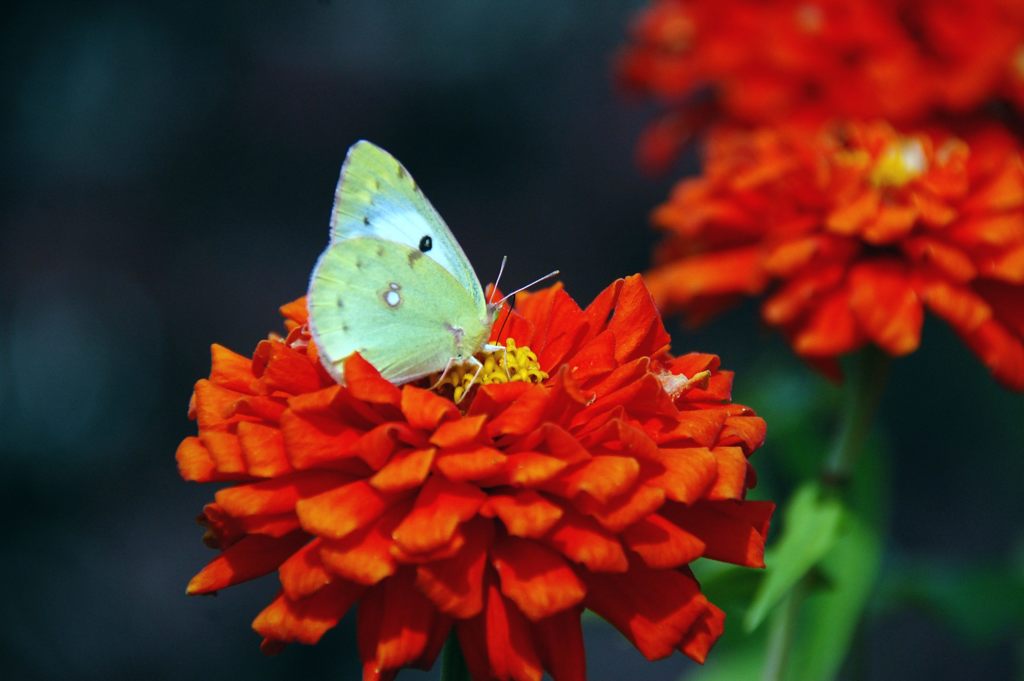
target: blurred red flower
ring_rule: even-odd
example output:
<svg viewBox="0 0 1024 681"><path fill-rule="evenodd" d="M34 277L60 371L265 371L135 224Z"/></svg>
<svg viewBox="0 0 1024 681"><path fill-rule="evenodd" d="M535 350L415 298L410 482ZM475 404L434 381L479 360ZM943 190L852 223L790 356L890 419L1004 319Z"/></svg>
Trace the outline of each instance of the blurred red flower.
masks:
<svg viewBox="0 0 1024 681"><path fill-rule="evenodd" d="M905 355L919 347L924 307L948 322L1004 385L1024 390L1024 167L1017 141L1005 131L991 126L957 138L939 131L904 135L885 123L839 125L819 134L791 128L715 132L709 139L704 176L679 182L668 202L655 209L653 222L669 233L647 282L655 298L668 311L682 311L697 323L738 297L769 294L761 309L766 323L783 328L797 353L831 372L837 372L836 357L871 342L891 355Z"/></svg>
<svg viewBox="0 0 1024 681"><path fill-rule="evenodd" d="M815 127L830 120L883 118L898 124L918 125L939 115L972 113L996 100L1007 99L1024 107L1024 4L1016 0L764 0L656 0L635 18L630 44L621 53L618 64L619 79L629 90L656 98L671 107L668 113L648 130L640 144L641 163L651 169L661 169L675 158L680 146L712 118L745 125L805 123Z"/></svg>
<svg viewBox="0 0 1024 681"><path fill-rule="evenodd" d="M544 669L557 681L585 679L580 613L587 607L615 625L649 659L664 657L678 650L701 662L722 631L724 614L704 597L687 564L699 557L761 567L764 539L773 504L743 499L756 478L746 459L763 442L765 423L746 407L730 403L731 377L710 354L669 355L668 336L639 276L614 282L583 310L558 286L521 297L501 339L514 338L550 379L480 385L460 404L420 386L395 387L356 354L345 364L346 387L335 384L323 371L307 332L304 299L284 306L289 336L261 341L251 359L214 344L210 378L197 382L191 409L200 433L183 441L176 454L180 472L187 481L230 481L200 517L220 555L191 580L188 593L209 593L277 570L283 591L253 622L269 652L291 641L315 643L352 607L358 608L358 635L365 679L390 679L404 666L429 667L454 627L474 679L539 680Z"/></svg>

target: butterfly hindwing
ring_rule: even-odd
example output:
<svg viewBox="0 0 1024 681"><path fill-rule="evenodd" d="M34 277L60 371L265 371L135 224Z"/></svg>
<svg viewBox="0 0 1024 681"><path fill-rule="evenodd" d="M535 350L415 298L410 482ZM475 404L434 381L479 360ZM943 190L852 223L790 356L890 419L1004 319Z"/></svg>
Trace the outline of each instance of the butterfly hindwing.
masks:
<svg viewBox="0 0 1024 681"><path fill-rule="evenodd" d="M398 385L442 370L450 359L459 353L472 354L483 344L490 330L490 322L485 306L477 304L467 290L451 273L418 250L404 244L375 238L355 237L332 243L321 256L312 274L307 302L310 315L310 330L326 368L337 380L343 381L343 360L357 351L390 381Z"/></svg>
<svg viewBox="0 0 1024 681"><path fill-rule="evenodd" d="M469 294L477 307L485 304L482 287L462 249L438 213L426 198L404 166L386 151L367 141L359 141L350 148L343 165L336 191L331 221L331 242L335 243L347 239L366 237L401 243L426 255L451 274Z"/></svg>

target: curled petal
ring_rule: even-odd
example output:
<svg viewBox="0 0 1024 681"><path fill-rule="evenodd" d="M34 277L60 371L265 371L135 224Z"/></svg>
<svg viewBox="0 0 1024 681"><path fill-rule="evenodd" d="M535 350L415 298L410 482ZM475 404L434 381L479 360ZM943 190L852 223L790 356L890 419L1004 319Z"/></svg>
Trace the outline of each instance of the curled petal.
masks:
<svg viewBox="0 0 1024 681"><path fill-rule="evenodd" d="M253 627L258 633L270 640L285 642L295 641L307 644L314 644L329 630L334 627L343 616L362 594L363 587L342 581L336 581L306 598L292 600L282 593L254 619Z"/></svg>
<svg viewBox="0 0 1024 681"><path fill-rule="evenodd" d="M237 479L240 475L223 473L217 470L216 464L211 454L198 437L193 436L184 439L180 444L175 455L179 473L184 480L203 482Z"/></svg>
<svg viewBox="0 0 1024 681"><path fill-rule="evenodd" d="M393 541L391 535L409 508L408 503L400 503L391 508L378 519L367 526L357 530L340 539L323 539L319 549L319 554L323 564L329 571L351 581L362 584L372 585L393 574L397 569L397 563L391 551Z"/></svg>
<svg viewBox="0 0 1024 681"><path fill-rule="evenodd" d="M459 481L485 480L502 472L506 467L507 456L493 447L480 447L470 450L451 452L445 452L436 458L434 466L449 480Z"/></svg>
<svg viewBox="0 0 1024 681"><path fill-rule="evenodd" d="M535 538L542 536L563 516L563 509L536 491L530 490L523 490L510 494L490 495L481 514L491 513L500 518L509 534L513 536Z"/></svg>
<svg viewBox="0 0 1024 681"><path fill-rule="evenodd" d="M514 604L504 598L492 580L486 589L486 599L484 611L476 618L458 621L457 628L460 643L472 676L481 679L487 678L506 679L512 681L540 681L543 673L539 656L531 635L529 622Z"/></svg>
<svg viewBox="0 0 1024 681"><path fill-rule="evenodd" d="M387 463L370 478L370 485L383 492L398 492L419 487L428 476L434 461L436 451L433 447L428 449L406 450L394 454Z"/></svg>
<svg viewBox="0 0 1024 681"><path fill-rule="evenodd" d="M416 585L442 612L460 619L475 617L483 609L484 587L484 574L488 550L492 540L493 530L489 522L473 521L467 524L465 544L459 552L447 559L425 563L416 568Z"/></svg>
<svg viewBox="0 0 1024 681"><path fill-rule="evenodd" d="M621 545L613 535L602 528L597 522L586 516L566 509L563 517L543 540L568 558L596 572L625 572L628 568L628 563Z"/></svg>
<svg viewBox="0 0 1024 681"><path fill-rule="evenodd" d="M284 444L284 439L279 429L265 424L246 422L240 422L237 429L238 438L246 469L251 475L268 478L281 476L294 471L288 460Z"/></svg>
<svg viewBox="0 0 1024 681"><path fill-rule="evenodd" d="M450 541L460 523L467 521L475 515L485 500L485 496L477 487L464 483L450 481L434 474L425 484L410 512L394 531L393 537L397 545L404 551L410 553L424 553L438 548Z"/></svg>
<svg viewBox="0 0 1024 681"><path fill-rule="evenodd" d="M535 621L547 617L579 603L585 595L585 587L572 568L557 553L534 542L512 537L507 537L496 542L491 550L492 563L500 579L502 593L515 603L528 618Z"/></svg>
<svg viewBox="0 0 1024 681"><path fill-rule="evenodd" d="M673 568L693 561L704 553L706 546L704 542L689 532L658 514L653 514L648 517L632 525L623 532L623 539L627 547L638 555L649 568Z"/></svg>
<svg viewBox="0 0 1024 681"><path fill-rule="evenodd" d="M302 414L294 409L294 403L293 408L281 415L281 430L291 465L300 470L333 465L341 459L352 458L357 456L354 446L360 439L361 435L360 431L332 417L318 414Z"/></svg>
<svg viewBox="0 0 1024 681"><path fill-rule="evenodd" d="M298 502L295 508L304 529L313 534L333 539L341 539L360 527L364 527L381 515L396 502L402 498L402 493L393 493L381 492L362 479L321 493Z"/></svg>
<svg viewBox="0 0 1024 681"><path fill-rule="evenodd" d="M586 660L581 622L581 608L569 608L544 619L532 623L534 636L544 668L548 671L554 681L586 681Z"/></svg>
<svg viewBox="0 0 1024 681"><path fill-rule="evenodd" d="M385 670L402 668L419 660L435 637L435 630L451 625L445 617L441 619L432 604L415 587L415 573L413 569L403 569L391 578L370 589L360 601L358 624L358 635L360 654L365 663L371 663L375 669Z"/></svg>
<svg viewBox="0 0 1024 681"><path fill-rule="evenodd" d="M545 485L545 488L561 496L572 497L583 492L602 502L606 502L611 498L626 491L636 482L640 468L636 460L632 458L619 456L597 456L573 467Z"/></svg>
<svg viewBox="0 0 1024 681"><path fill-rule="evenodd" d="M316 538L291 555L279 568L279 576L285 595L292 600L297 600L310 595L329 583L332 577L324 567L319 555L322 539Z"/></svg>
<svg viewBox="0 0 1024 681"><path fill-rule="evenodd" d="M661 512L668 520L690 532L705 543L705 556L718 560L751 567L764 567L764 544L768 523L774 510L774 504L767 502L745 502L741 504L733 501L704 502L688 507L677 504L666 505Z"/></svg>
<svg viewBox="0 0 1024 681"><path fill-rule="evenodd" d="M866 335L880 347L893 355L904 355L913 351L919 346L923 315L923 308L907 275L900 265L881 261L860 263L850 271L849 286L850 290L849 303Z"/></svg>
<svg viewBox="0 0 1024 681"><path fill-rule="evenodd" d="M850 306L848 290L840 290L826 296L815 310L811 312L807 323L797 332L793 346L799 354L810 356L829 356L846 353L858 347L862 341L862 335Z"/></svg>
<svg viewBox="0 0 1024 681"><path fill-rule="evenodd" d="M231 515L238 516L292 512L300 499L310 497L350 481L346 476L328 473L297 473L283 477L249 484L239 485L218 491L215 496L218 505Z"/></svg>
<svg viewBox="0 0 1024 681"><path fill-rule="evenodd" d="M275 569L309 539L302 532L296 532L280 538L259 535L251 535L243 538L226 549L190 581L187 590L188 595L205 594L267 574Z"/></svg>
<svg viewBox="0 0 1024 681"><path fill-rule="evenodd" d="M457 407L449 400L443 398L431 391L407 385L401 390L401 409L408 422L412 427L427 430L431 430L439 426L443 420L454 418L459 415Z"/></svg>
<svg viewBox="0 0 1024 681"><path fill-rule="evenodd" d="M692 576L673 570L655 570L635 566L626 574L592 574L587 577L587 594L585 605L619 629L647 659L654 660L668 656L680 645L691 627L707 608L707 602Z"/></svg>
<svg viewBox="0 0 1024 681"><path fill-rule="evenodd" d="M439 448L457 448L477 442L482 435L488 416L481 414L443 423L436 429L430 438L430 442Z"/></svg>
<svg viewBox="0 0 1024 681"><path fill-rule="evenodd" d="M717 466L717 477L714 485L707 494L708 500L741 500L745 495L747 484L748 463L742 449L738 447L717 447L712 450Z"/></svg>
<svg viewBox="0 0 1024 681"><path fill-rule="evenodd" d="M354 353L346 361L344 367L345 383L352 395L360 400L373 404L389 405L395 407L400 407L402 397L399 389L383 378L377 370L358 353Z"/></svg>
<svg viewBox="0 0 1024 681"><path fill-rule="evenodd" d="M211 382L234 391L245 393L250 393L254 391L255 378L252 369L252 359L238 354L219 344L211 344L211 369L209 378Z"/></svg>
<svg viewBox="0 0 1024 681"><path fill-rule="evenodd" d="M708 652L724 631L725 613L713 604L708 603L704 612L691 627L685 636L679 649L692 659L701 664L705 662Z"/></svg>
<svg viewBox="0 0 1024 681"><path fill-rule="evenodd" d="M212 431L201 434L200 439L213 460L215 469L220 473L242 475L248 473L246 462L243 456L241 444L236 434L228 432Z"/></svg>

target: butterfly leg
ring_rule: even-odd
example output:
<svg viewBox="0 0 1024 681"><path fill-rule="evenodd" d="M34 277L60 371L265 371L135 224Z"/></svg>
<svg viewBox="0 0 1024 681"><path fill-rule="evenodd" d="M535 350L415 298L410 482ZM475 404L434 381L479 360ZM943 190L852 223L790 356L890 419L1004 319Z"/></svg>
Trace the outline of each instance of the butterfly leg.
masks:
<svg viewBox="0 0 1024 681"><path fill-rule="evenodd" d="M464 364L468 364L476 369L471 380L458 400L455 401L458 403L467 395L469 391L476 382L483 368L483 364L475 356L471 356L463 362Z"/></svg>
<svg viewBox="0 0 1024 681"><path fill-rule="evenodd" d="M511 380L511 374L509 373L507 351L506 346L499 344L485 343L482 348L486 352L496 352L501 351L503 354L503 361L502 365L504 369L507 379Z"/></svg>
<svg viewBox="0 0 1024 681"><path fill-rule="evenodd" d="M437 389L442 383L449 372L452 366L456 362L456 358L453 357L448 360L440 376L430 389L433 390Z"/></svg>

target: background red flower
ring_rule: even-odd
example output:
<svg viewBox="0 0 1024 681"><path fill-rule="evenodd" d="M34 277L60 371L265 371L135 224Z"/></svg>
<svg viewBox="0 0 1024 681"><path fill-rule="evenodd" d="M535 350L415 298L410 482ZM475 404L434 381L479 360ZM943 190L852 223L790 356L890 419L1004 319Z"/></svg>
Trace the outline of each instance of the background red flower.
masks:
<svg viewBox="0 0 1024 681"><path fill-rule="evenodd" d="M669 310L685 312L696 323L741 296L768 294L761 311L766 323L783 328L797 353L834 372L834 358L871 342L893 356L907 354L918 347L925 308L949 323L1003 384L1024 390L1024 168L1015 138L995 126L972 131L959 138L942 131L903 134L883 123L836 126L816 135L795 129L721 130L709 140L704 175L680 182L669 201L654 211L654 222L668 233L648 282L657 300Z"/></svg>
<svg viewBox="0 0 1024 681"><path fill-rule="evenodd" d="M657 0L635 17L628 46L620 54L618 65L619 80L632 92L655 98L667 106L669 111L646 132L639 149L643 165L660 169L675 158L680 146L713 118L746 125L805 123L813 127L834 119L883 118L897 124L917 124L951 114L970 115L1001 101L1024 103L1024 7L1013 0L870 0L863 2L787 0Z"/></svg>

